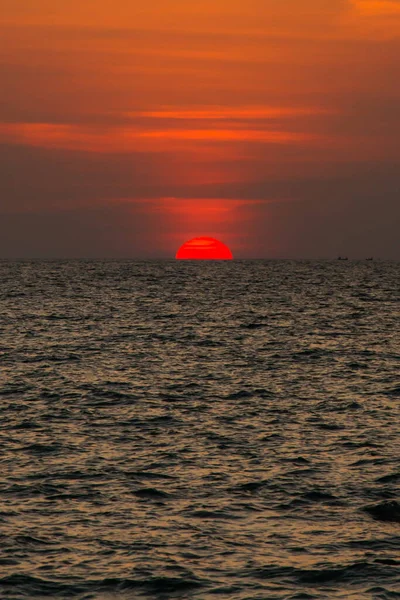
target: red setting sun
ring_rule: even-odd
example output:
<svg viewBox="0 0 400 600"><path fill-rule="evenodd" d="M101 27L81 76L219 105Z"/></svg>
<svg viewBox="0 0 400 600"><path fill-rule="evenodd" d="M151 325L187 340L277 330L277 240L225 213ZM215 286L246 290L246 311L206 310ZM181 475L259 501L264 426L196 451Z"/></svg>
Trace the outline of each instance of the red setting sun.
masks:
<svg viewBox="0 0 400 600"><path fill-rule="evenodd" d="M228 247L220 241L210 237L203 237L205 236L191 239L182 245L179 249L176 255L176 259L201 260L229 260L233 259L233 255Z"/></svg>

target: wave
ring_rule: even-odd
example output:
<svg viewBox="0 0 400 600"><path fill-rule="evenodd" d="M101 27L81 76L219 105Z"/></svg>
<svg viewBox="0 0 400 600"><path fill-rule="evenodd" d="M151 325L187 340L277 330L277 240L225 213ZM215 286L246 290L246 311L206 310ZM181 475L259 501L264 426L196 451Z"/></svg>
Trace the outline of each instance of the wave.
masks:
<svg viewBox="0 0 400 600"><path fill-rule="evenodd" d="M143 488L135 490L133 494L139 498L148 499L161 500L170 498L171 496L170 494L164 491L155 488L149 487L151 488Z"/></svg>
<svg viewBox="0 0 400 600"><path fill-rule="evenodd" d="M163 576L143 579L117 578L107 578L100 580L79 581L79 583L73 583L69 582L63 583L23 574L13 574L0 579L0 589L12 590L13 594L20 592L29 598L46 596L53 598L60 597L65 598L80 597L84 594L93 593L119 593L140 588L154 594L171 594L188 591L203 587L205 583L191 575L182 578ZM9 597L9 591L6 596Z"/></svg>
<svg viewBox="0 0 400 600"><path fill-rule="evenodd" d="M398 570L397 564L385 564L375 561L358 561L345 565L328 565L324 567L312 569L307 569L284 566L271 566L259 568L246 572L246 576L270 580L278 579L286 581L291 581L298 584L317 585L345 583L351 581L353 584L361 582L376 582L383 578L397 580Z"/></svg>
<svg viewBox="0 0 400 600"><path fill-rule="evenodd" d="M400 523L400 505L397 501L393 500L394 501L385 501L374 505L370 505L363 507L363 510L372 516L376 520L396 523Z"/></svg>

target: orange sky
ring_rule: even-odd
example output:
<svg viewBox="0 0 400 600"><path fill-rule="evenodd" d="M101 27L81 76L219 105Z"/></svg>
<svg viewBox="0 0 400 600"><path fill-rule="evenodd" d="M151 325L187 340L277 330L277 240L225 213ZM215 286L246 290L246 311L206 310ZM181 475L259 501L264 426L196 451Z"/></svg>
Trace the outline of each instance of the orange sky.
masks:
<svg viewBox="0 0 400 600"><path fill-rule="evenodd" d="M178 246L191 236L206 235L223 239L238 257L328 257L340 254L400 257L398 239L400 174L398 142L400 131L399 107L400 5L399 0L203 0L200 4L183 0L154 0L145 4L129 0L3 0L0 18L0 62L2 89L0 100L0 256L62 256L173 257Z"/></svg>

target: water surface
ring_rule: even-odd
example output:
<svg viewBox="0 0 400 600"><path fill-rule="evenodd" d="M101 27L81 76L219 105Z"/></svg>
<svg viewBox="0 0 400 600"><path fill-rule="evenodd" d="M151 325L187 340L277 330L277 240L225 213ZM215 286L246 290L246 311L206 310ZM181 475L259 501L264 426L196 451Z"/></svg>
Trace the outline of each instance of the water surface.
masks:
<svg viewBox="0 0 400 600"><path fill-rule="evenodd" d="M63 262L2 262L0 297L0 597L15 600L26 598L128 599L133 598L197 598L205 600L318 599L400 599L399 412L400 388L399 263L370 262L264 261L203 262Z"/></svg>

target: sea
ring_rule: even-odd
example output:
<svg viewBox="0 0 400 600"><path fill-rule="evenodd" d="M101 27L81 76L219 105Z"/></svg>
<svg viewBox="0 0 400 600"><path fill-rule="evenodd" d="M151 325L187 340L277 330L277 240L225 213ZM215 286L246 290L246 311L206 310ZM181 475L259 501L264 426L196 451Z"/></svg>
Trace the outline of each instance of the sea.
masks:
<svg viewBox="0 0 400 600"><path fill-rule="evenodd" d="M380 261L293 261L289 260L179 261L71 261L0 261L0 598L9 600L36 599L120 600L139 599L257 600L400 599L400 263Z"/></svg>

